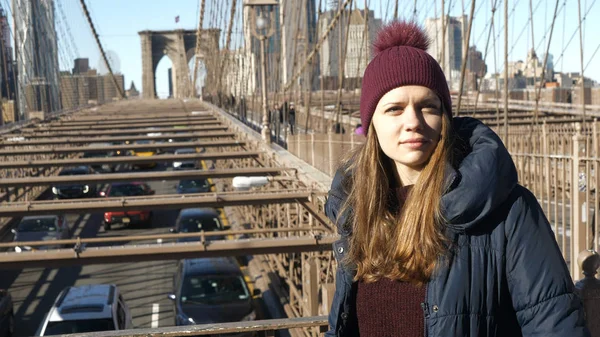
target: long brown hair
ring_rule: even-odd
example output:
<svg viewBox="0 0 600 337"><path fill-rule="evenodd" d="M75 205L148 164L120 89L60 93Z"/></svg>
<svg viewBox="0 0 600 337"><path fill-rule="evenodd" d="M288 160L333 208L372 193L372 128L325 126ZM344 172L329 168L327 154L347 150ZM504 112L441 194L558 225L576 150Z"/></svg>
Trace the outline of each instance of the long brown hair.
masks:
<svg viewBox="0 0 600 337"><path fill-rule="evenodd" d="M350 240L350 249L345 261L355 264L357 269L356 280L372 282L385 277L392 279L405 281L420 285L428 281L434 272L438 260L446 250L446 239L443 233L444 220L440 208L440 202L444 189L446 165L451 162L451 122L444 112L439 142L400 210L390 207L397 195L392 187L395 177L392 160L383 153L372 124L368 132L366 141L343 166L347 168L350 186L349 193L344 209L351 208L351 224L353 233Z"/></svg>

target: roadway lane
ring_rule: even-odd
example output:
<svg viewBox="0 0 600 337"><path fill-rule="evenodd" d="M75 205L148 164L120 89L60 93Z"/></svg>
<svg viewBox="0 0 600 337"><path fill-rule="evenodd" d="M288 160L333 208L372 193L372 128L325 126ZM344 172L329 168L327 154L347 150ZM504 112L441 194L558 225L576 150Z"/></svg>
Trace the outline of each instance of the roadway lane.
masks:
<svg viewBox="0 0 600 337"><path fill-rule="evenodd" d="M105 283L113 283L118 286L131 310L134 327L142 328L169 326L174 324L174 320L172 302L165 296L172 291L172 280L175 269L175 261L146 262L59 268L59 269L42 268L0 271L0 288L7 288L12 295L15 304L16 336L33 336L61 290L68 286L77 285ZM68 220L74 234L85 238L98 237L114 237L121 236L166 233L173 226L178 213L178 210L155 210L152 228L116 226L106 233L102 227L102 213L79 215L68 215ZM153 181L148 184L159 194L174 194L176 181ZM164 171L167 167L159 165L151 171Z"/></svg>

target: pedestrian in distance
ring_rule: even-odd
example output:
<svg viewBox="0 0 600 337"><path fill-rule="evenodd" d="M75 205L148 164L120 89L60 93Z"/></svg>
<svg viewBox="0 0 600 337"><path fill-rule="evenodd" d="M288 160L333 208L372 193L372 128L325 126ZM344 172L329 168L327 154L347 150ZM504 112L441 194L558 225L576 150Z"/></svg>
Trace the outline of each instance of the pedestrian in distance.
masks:
<svg viewBox="0 0 600 337"><path fill-rule="evenodd" d="M394 21L381 29L373 45L375 55L366 68L362 82L360 113L365 142L343 162L335 174L325 207L326 214L336 225L341 238L332 245L338 263L335 292L329 316L330 329L325 336L484 337L542 336L588 337L581 300L574 293L574 285L548 222L534 194L518 184L516 167L501 140L492 130L476 119L452 117L452 102L445 76L437 61L426 52L429 42L423 29L415 23Z"/></svg>
<svg viewBox="0 0 600 337"><path fill-rule="evenodd" d="M293 136L295 132L296 112L295 107L293 102L289 104L289 111L288 109L289 119L290 132Z"/></svg>
<svg viewBox="0 0 600 337"><path fill-rule="evenodd" d="M280 133L281 118L281 110L280 106L276 103L274 103L273 108L269 117L271 125L272 133L272 138L273 136L275 142L278 142Z"/></svg>

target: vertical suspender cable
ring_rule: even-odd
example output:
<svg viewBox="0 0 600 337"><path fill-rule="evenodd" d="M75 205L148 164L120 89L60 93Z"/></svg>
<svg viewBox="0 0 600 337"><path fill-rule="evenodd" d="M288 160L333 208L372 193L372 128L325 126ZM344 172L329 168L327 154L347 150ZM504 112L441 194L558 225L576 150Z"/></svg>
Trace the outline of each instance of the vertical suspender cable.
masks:
<svg viewBox="0 0 600 337"><path fill-rule="evenodd" d="M199 17L199 21L196 36L195 59L193 71L193 78L191 91L195 97L196 94L196 88L197 76L199 61L199 57L201 41L202 30L204 17L205 5L205 0L201 0L200 12Z"/></svg>
<svg viewBox="0 0 600 337"><path fill-rule="evenodd" d="M505 0L504 5L504 38L505 42L504 57L504 134L503 132L505 144L508 144L508 97L509 93L508 92L509 88L508 81L508 42L508 4L509 0Z"/></svg>
<svg viewBox="0 0 600 337"><path fill-rule="evenodd" d="M536 103L534 113L535 124L539 123L538 122L538 107L541 94L541 90L545 83L545 75L548 57L549 50L552 39L553 32L559 4L559 0L556 0L555 8L551 27L547 45L543 64L542 69L542 74L540 82L536 95Z"/></svg>
<svg viewBox="0 0 600 337"><path fill-rule="evenodd" d="M578 21L579 27L580 49L581 75L580 74L581 81L581 94L582 116L582 127L585 133L586 128L586 124L585 91L584 65L583 41L583 35L582 31L583 29L582 25L581 8L581 0L578 0ZM556 11L555 14L556 17Z"/></svg>
<svg viewBox="0 0 600 337"><path fill-rule="evenodd" d="M446 35L446 25L445 20L446 22L445 5L445 1L441 0L441 15L442 33L441 59L442 70L445 72L448 70L445 67L446 64L445 59L445 51L446 43L445 45Z"/></svg>
<svg viewBox="0 0 600 337"><path fill-rule="evenodd" d="M463 90L463 86L466 69L468 58L469 43L470 39L474 13L475 9L476 0L472 0L471 5L469 23L466 37L463 44L463 58L461 66L461 73L459 91L457 106L456 112L456 116L458 116L460 112Z"/></svg>
<svg viewBox="0 0 600 337"><path fill-rule="evenodd" d="M481 73L485 72L485 63L487 59L489 47L489 45L491 38L492 33L495 14L497 3L498 0L491 0L492 4L492 8L491 10L492 14L490 27L489 28L488 37L486 41L486 45L484 55L483 62L481 66ZM472 113L472 117L474 117L475 111L476 111L480 93L481 91L481 85L477 85L476 97L475 98L474 105L474 109Z"/></svg>
<svg viewBox="0 0 600 337"><path fill-rule="evenodd" d="M233 25L235 17L236 9L236 4L237 0L232 0L232 4L230 16L230 21L228 27L225 46L224 51L224 56L221 62L219 70L219 90L223 91L222 90L222 85L223 73L226 61L228 60L229 48L230 44Z"/></svg>

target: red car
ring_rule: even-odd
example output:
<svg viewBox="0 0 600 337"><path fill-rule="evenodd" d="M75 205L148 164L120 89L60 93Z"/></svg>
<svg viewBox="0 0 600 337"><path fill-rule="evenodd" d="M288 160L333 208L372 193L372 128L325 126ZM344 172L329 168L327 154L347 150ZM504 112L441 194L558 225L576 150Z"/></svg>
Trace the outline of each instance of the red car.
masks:
<svg viewBox="0 0 600 337"><path fill-rule="evenodd" d="M148 227L152 227L152 212L147 210L141 211L131 210L133 211L122 211L104 212L103 226L106 231L110 230L112 225L118 223L125 225L136 224L142 224ZM100 196L107 197L122 197L137 196L152 195L156 192L150 188L150 186L145 183L139 182L125 182L121 183L112 183L106 192L100 192Z"/></svg>

